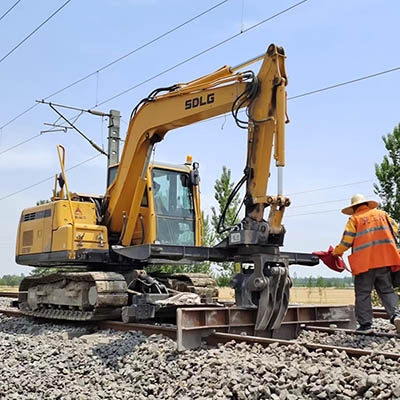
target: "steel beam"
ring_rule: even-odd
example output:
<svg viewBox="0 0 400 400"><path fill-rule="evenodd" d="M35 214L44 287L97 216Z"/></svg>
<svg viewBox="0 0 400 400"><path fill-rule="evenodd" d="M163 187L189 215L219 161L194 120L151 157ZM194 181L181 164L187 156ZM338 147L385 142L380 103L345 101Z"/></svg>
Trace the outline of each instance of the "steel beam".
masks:
<svg viewBox="0 0 400 400"><path fill-rule="evenodd" d="M287 257L289 265L315 266L319 263L319 258L310 253L279 252L271 247L253 246L249 248L247 253L241 253L241 248L229 247L207 247L147 244L145 245L139 245L123 247L124 246L113 246L112 248L115 253L134 260L153 263L165 263L166 260L179 263L184 263L207 260L217 262L225 261L246 262L252 262L254 254L269 254L272 258Z"/></svg>
<svg viewBox="0 0 400 400"><path fill-rule="evenodd" d="M327 327L334 325L339 328L344 328L351 329L356 326L354 314L354 306L326 305L289 305L288 311L279 329L260 331L254 331L257 313L257 308L251 309L235 307L211 307L177 308L177 347L179 351L195 348L201 346L202 339L216 332L220 332L278 339L295 339L302 327L309 325Z"/></svg>

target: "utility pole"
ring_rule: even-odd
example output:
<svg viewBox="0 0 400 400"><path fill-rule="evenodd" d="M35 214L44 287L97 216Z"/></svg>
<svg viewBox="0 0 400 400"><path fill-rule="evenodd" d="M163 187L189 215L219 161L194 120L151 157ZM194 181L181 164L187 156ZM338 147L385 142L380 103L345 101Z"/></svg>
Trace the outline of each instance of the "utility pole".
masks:
<svg viewBox="0 0 400 400"><path fill-rule="evenodd" d="M107 168L108 166L107 181L107 187L114 181L117 171L119 161L120 139L120 111L116 110L110 110L109 116L108 137L108 161Z"/></svg>

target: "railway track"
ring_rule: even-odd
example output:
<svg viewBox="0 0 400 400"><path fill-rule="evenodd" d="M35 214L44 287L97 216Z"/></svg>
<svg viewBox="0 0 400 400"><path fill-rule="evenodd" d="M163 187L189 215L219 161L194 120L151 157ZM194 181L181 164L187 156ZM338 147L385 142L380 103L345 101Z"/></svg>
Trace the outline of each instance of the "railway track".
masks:
<svg viewBox="0 0 400 400"><path fill-rule="evenodd" d="M206 343L210 346L216 346L223 343L233 342L240 343L258 344L264 346L268 346L272 344L277 344L281 346L287 346L299 344L311 351L336 352L342 353L343 352L352 357L371 356L382 356L388 359L395 360L400 360L400 353L384 351L378 351L375 349L364 349L349 347L323 344L319 343L299 342L295 340L290 340L229 332L217 331L217 325L212 328L207 325L207 330L200 335L196 334L194 343L192 337L186 338L181 337L185 334L185 330L180 326L178 317L178 326L155 324L133 323L125 323L118 321L101 321L94 323L100 330L131 331L139 331L146 335L160 334L178 341L178 349L183 350L187 348L195 348L199 340ZM351 329L337 328L307 325L302 324L301 330L313 332L317 331L328 334L333 334L340 333L348 335L356 335L376 337L399 338L399 335L389 332L375 332L367 335ZM6 308L8 309L0 309L0 313L12 317L23 317L24 315L17 309ZM194 311L191 310L188 315L191 319ZM247 324L242 322L241 327L243 330ZM198 325L195 320L194 325ZM196 313L196 317L200 314Z"/></svg>
<svg viewBox="0 0 400 400"><path fill-rule="evenodd" d="M1 292L0 290L0 297L14 298L18 298L19 292L3 291Z"/></svg>

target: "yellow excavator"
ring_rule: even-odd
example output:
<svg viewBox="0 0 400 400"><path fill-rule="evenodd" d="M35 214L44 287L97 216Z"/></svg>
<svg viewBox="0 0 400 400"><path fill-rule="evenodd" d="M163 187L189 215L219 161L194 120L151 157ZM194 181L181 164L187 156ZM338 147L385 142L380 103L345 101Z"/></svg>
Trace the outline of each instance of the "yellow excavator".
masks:
<svg viewBox="0 0 400 400"><path fill-rule="evenodd" d="M41 317L77 320L121 318L126 321L154 318L163 306L180 291L202 293L205 302L216 294L212 279L202 275L176 274L156 278L145 272L148 266L154 264L182 264L204 261L219 262L232 261L244 266L234 280L236 306L258 308L256 330L278 329L288 309L290 285L289 264L316 265L319 259L312 254L281 252L285 231L282 221L285 208L290 205L290 200L282 194L281 176L278 172L278 194L266 194L272 155L279 170L285 165L286 88L288 81L285 68L285 54L282 48L272 44L261 58L262 64L257 75L252 71L241 71L249 62L234 68L227 66L193 81L156 89L133 108L121 158L114 166L109 163L108 188L104 197L70 192L65 173L65 149L59 145L58 150L62 172L57 177L51 202L23 210L18 229L16 252L16 263L37 267L62 267L67 272L25 277L20 286L19 308L26 314ZM162 140L170 130L230 112L238 126L247 130L247 158L243 177L232 192L231 199L246 185L244 201L245 216L238 225L226 228L226 238L214 247L202 246L202 224L199 185L199 167L189 157L183 165L151 164L150 160L154 145ZM116 150L109 146L109 162ZM246 118L241 117L240 109L246 109ZM269 217L264 217L265 208L269 208Z"/></svg>

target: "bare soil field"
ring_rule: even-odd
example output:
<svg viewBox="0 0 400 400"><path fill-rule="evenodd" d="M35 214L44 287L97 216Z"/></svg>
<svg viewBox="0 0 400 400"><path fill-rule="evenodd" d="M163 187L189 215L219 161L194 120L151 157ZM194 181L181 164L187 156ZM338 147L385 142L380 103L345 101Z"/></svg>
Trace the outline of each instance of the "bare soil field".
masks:
<svg viewBox="0 0 400 400"><path fill-rule="evenodd" d="M317 288L295 287L291 288L290 297L290 303L311 304L322 304L343 305L354 304L354 289L350 288L348 289L326 288ZM222 300L233 300L234 296L234 291L230 287L219 288L219 298Z"/></svg>
<svg viewBox="0 0 400 400"><path fill-rule="evenodd" d="M346 289L328 288L317 288L295 287L291 288L290 297L290 303L311 304L324 304L343 305L354 304L354 290L351 288ZM234 300L234 290L228 287L219 288L219 300ZM0 286L0 291L18 292L18 287Z"/></svg>
<svg viewBox="0 0 400 400"><path fill-rule="evenodd" d="M0 291L3 292L18 292L18 286L4 286L0 285Z"/></svg>

